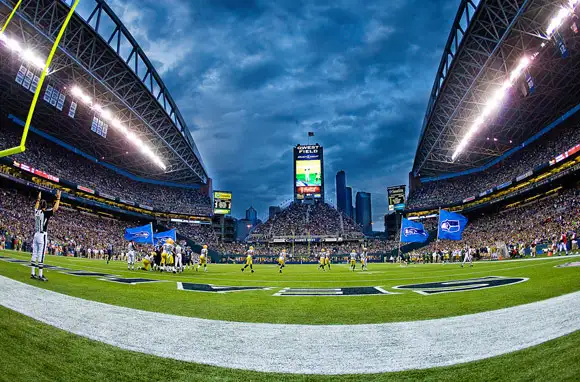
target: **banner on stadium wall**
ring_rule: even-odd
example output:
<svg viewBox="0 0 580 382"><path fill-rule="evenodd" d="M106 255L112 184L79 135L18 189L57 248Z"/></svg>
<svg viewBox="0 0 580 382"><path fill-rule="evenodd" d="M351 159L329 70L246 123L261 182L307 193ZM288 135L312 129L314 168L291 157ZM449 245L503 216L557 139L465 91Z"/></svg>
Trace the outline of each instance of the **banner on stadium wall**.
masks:
<svg viewBox="0 0 580 382"><path fill-rule="evenodd" d="M123 199L119 199L120 202L126 204L133 206L137 205L135 204L137 203Z"/></svg>
<svg viewBox="0 0 580 382"><path fill-rule="evenodd" d="M516 176L516 181L518 182L524 179L525 179L533 174L533 171L529 171L525 173L517 177Z"/></svg>
<svg viewBox="0 0 580 382"><path fill-rule="evenodd" d="M548 164L553 165L560 162L573 155L580 151L580 144L577 145L569 149L563 153L552 159Z"/></svg>
<svg viewBox="0 0 580 382"><path fill-rule="evenodd" d="M83 191L94 195L95 193L95 191L93 189L79 185L77 185L77 189L81 191Z"/></svg>
<svg viewBox="0 0 580 382"><path fill-rule="evenodd" d="M502 184L496 187L497 190L500 190L509 186L512 184L512 181L508 181L508 182Z"/></svg>
<svg viewBox="0 0 580 382"><path fill-rule="evenodd" d="M57 183L59 182L59 178L55 176L49 174L41 170L36 169L25 164L14 161L13 166L43 178Z"/></svg>
<svg viewBox="0 0 580 382"><path fill-rule="evenodd" d="M475 200L476 197L474 196L470 196L472 197L469 197L463 200L463 203L471 202L471 201Z"/></svg>
<svg viewBox="0 0 580 382"><path fill-rule="evenodd" d="M479 197L483 197L492 193L493 191L493 189L489 189L485 191L484 191L479 194Z"/></svg>
<svg viewBox="0 0 580 382"><path fill-rule="evenodd" d="M114 196L107 194L99 192L98 195L106 199L107 199L115 201L117 199Z"/></svg>
<svg viewBox="0 0 580 382"><path fill-rule="evenodd" d="M147 205L141 204L137 205L142 208L147 210L152 211L154 210L153 207Z"/></svg>

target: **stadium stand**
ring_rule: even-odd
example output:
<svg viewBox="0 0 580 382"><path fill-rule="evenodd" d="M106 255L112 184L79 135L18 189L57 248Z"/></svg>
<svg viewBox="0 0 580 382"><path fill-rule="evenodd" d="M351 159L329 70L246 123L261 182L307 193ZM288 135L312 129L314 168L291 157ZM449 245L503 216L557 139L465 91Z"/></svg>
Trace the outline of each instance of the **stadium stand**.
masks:
<svg viewBox="0 0 580 382"><path fill-rule="evenodd" d="M93 254L95 250L106 250L111 243L119 254L127 246L121 235L125 228L139 223L131 222L126 222L89 213L62 206L51 220L50 229L50 242L48 247L51 254L80 256L87 257L90 249ZM11 189L0 188L0 242L9 243L8 247L26 251L31 251L31 242L34 231L34 217L33 208L35 201L34 197L20 194Z"/></svg>
<svg viewBox="0 0 580 382"><path fill-rule="evenodd" d="M414 253L429 254L435 251L446 251L450 252L463 249L467 246L475 247L481 251L490 254L494 250L498 251L504 247L508 250L528 248L534 243L548 248L560 242L562 234L566 234L570 247L580 228L580 184L575 187L557 193L496 213L486 214L475 217L467 226L461 241L451 241L433 242Z"/></svg>
<svg viewBox="0 0 580 382"><path fill-rule="evenodd" d="M298 236L339 237L346 239L361 239L364 237L359 226L350 219L331 206L325 203L318 203L311 205L294 203L280 213L254 229L253 236L259 235L263 238L267 239Z"/></svg>
<svg viewBox="0 0 580 382"><path fill-rule="evenodd" d="M186 214L208 215L212 212L210 197L202 194L199 190L165 186L132 180L98 163L93 162L50 141L34 134L29 134L26 152L11 157L12 159L29 165L86 187L133 202L150 206L158 210ZM0 148L12 147L19 142L21 131L3 124L0 130Z"/></svg>
<svg viewBox="0 0 580 382"><path fill-rule="evenodd" d="M551 131L544 136L518 151L500 163L487 170L481 172L438 181L426 182L410 194L407 206L408 210L442 206L461 201L466 198L507 182L545 162L555 157L576 144L580 143L580 129L577 123L571 123Z"/></svg>

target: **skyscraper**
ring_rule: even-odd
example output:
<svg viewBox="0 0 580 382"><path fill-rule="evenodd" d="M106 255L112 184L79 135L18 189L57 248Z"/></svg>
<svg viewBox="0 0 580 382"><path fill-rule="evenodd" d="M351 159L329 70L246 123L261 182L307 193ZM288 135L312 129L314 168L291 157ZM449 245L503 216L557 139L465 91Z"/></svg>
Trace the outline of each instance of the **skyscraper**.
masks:
<svg viewBox="0 0 580 382"><path fill-rule="evenodd" d="M346 187L346 203L345 214L352 219L354 219L353 213L352 196L352 188L350 187Z"/></svg>
<svg viewBox="0 0 580 382"><path fill-rule="evenodd" d="M336 206L338 210L346 213L346 173L342 170L336 173Z"/></svg>
<svg viewBox="0 0 580 382"><path fill-rule="evenodd" d="M367 192L357 192L356 197L356 222L361 225L364 233L367 234L372 232L372 227L371 194Z"/></svg>
<svg viewBox="0 0 580 382"><path fill-rule="evenodd" d="M250 221L252 226L253 226L256 224L257 218L257 211L252 207L250 207L250 208L246 210L246 220Z"/></svg>

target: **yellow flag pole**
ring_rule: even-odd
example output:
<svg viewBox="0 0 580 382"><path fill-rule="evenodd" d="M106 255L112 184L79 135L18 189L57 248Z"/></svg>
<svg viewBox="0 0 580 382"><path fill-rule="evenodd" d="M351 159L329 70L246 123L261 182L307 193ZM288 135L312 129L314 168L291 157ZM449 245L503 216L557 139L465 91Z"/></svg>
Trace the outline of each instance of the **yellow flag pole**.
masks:
<svg viewBox="0 0 580 382"><path fill-rule="evenodd" d="M0 157L3 157L20 153L25 151L25 145L28 133L37 102L42 88L43 83L57 48L71 19L80 0L75 0L74 4L71 7L66 19L65 20L53 45L43 69L29 110L21 141L19 146L0 151ZM2 29L3 32L23 0L20 0L14 8Z"/></svg>
<svg viewBox="0 0 580 382"><path fill-rule="evenodd" d="M20 6L22 2L22 0L19 0L15 7L13 9L5 23L2 28L0 32L1 33L3 33L13 17L17 10Z"/></svg>

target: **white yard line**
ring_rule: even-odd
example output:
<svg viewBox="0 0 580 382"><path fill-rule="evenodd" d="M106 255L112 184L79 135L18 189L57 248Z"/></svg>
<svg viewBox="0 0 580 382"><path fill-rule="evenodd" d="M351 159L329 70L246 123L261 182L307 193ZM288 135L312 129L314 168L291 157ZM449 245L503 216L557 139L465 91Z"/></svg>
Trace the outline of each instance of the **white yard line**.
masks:
<svg viewBox="0 0 580 382"><path fill-rule="evenodd" d="M286 325L231 322L170 315L115 306L69 296L32 286L0 275L0 304L37 320L75 334L122 348L158 356L222 367L270 372L317 374L376 373L437 367L478 360L519 350L580 330L580 292L573 293L525 305L469 315L416 322L355 325ZM174 332L178 327L181 333Z"/></svg>

